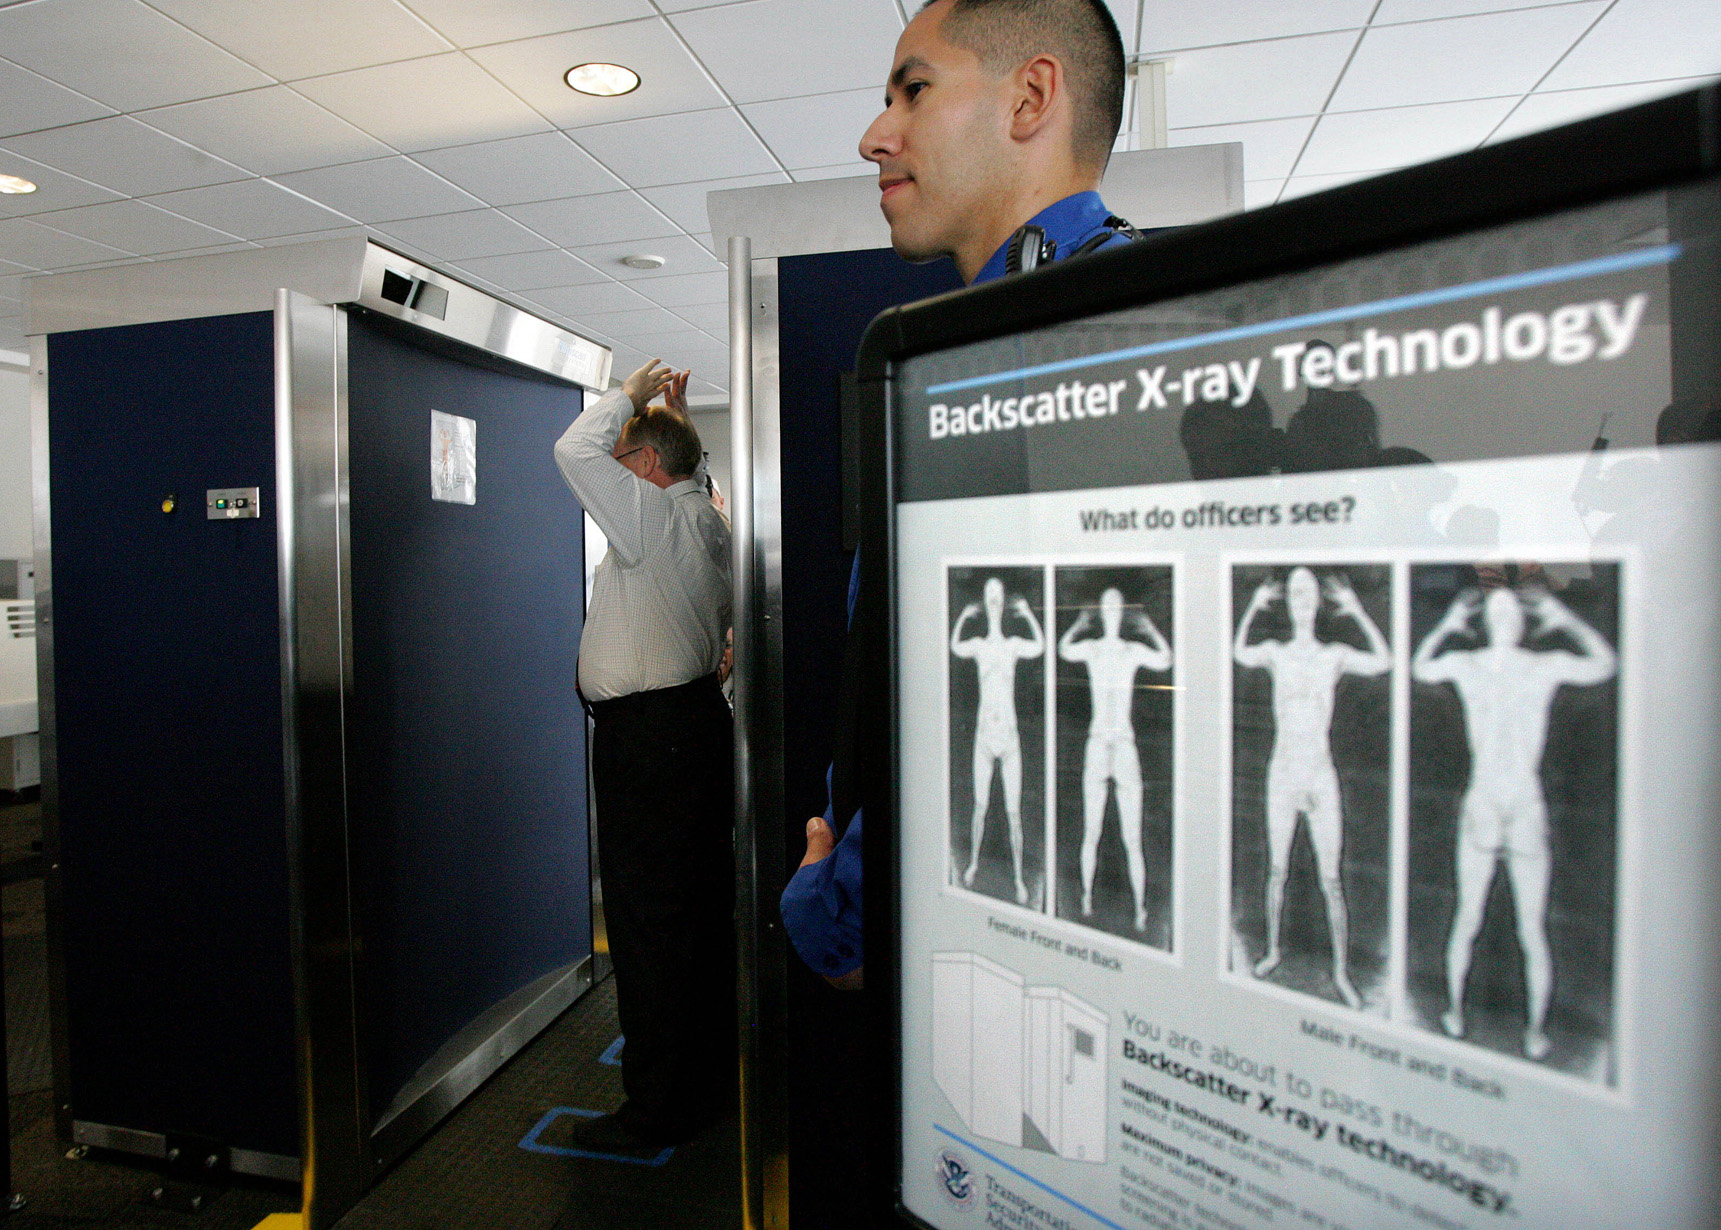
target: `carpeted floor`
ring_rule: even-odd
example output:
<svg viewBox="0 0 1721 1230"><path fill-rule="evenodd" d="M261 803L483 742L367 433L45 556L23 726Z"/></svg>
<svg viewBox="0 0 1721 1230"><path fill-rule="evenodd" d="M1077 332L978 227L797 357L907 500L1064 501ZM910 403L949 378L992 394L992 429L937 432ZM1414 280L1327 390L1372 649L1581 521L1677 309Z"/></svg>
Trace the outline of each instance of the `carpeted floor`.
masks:
<svg viewBox="0 0 1721 1230"><path fill-rule="evenodd" d="M563 1148L566 1126L585 1112L611 1111L621 1102L620 1067L611 1062L618 1032L613 983L606 980L576 1004L394 1168L339 1225L339 1230L696 1230L738 1227L741 1223L737 1124L732 1120L666 1155L619 1161L572 1155ZM171 1198L207 1195L197 1212L160 1207L150 1200L162 1177L144 1163L96 1151L74 1158L53 1132L42 892L38 804L0 802L0 903L3 907L8 1079L13 1147L13 1186L29 1203L3 1222L7 1230L97 1226L126 1230L249 1230L270 1213L297 1210L297 1188L241 1179L222 1192L173 1186Z"/></svg>

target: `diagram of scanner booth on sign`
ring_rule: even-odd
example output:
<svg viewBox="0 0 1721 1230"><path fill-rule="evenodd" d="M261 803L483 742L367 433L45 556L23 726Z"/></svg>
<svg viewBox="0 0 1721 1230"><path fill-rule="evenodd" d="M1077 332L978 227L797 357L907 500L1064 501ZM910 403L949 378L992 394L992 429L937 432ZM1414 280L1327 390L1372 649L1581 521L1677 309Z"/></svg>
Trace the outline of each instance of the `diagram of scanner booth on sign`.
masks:
<svg viewBox="0 0 1721 1230"><path fill-rule="evenodd" d="M1104 1163L1107 1102L1106 1062L1108 1019L1102 1011L1057 986L1028 986L1020 974L972 952L940 952L932 957L933 1071L938 1084L970 1131L983 1138L1085 1162Z"/></svg>

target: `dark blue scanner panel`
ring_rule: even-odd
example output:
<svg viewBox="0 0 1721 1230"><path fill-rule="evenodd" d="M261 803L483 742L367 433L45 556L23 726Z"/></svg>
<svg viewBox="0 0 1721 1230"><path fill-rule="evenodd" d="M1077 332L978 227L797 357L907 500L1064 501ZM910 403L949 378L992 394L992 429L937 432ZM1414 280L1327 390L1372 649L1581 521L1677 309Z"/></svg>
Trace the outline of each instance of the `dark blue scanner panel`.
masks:
<svg viewBox="0 0 1721 1230"><path fill-rule="evenodd" d="M483 1011L540 976L587 956L591 946L584 721L574 688L583 610L583 520L552 459L553 444L582 408L579 389L514 372L483 368L420 347L390 325L353 313L348 334L354 696L349 729L350 817L365 964L360 1009L373 1115L383 1115L420 1067ZM476 421L476 503L468 506L431 499L431 411Z"/></svg>
<svg viewBox="0 0 1721 1230"><path fill-rule="evenodd" d="M71 1112L79 1120L159 1132L194 1133L259 1151L298 1154L284 813L277 577L272 317L261 313L60 334L49 338L55 685ZM260 518L215 522L204 517L205 488L260 486Z"/></svg>
<svg viewBox="0 0 1721 1230"><path fill-rule="evenodd" d="M781 386L780 397L786 816L790 871L801 855L800 826L825 807L825 771L830 762L846 628L845 600L852 560L842 534L842 374L852 372L861 338L872 317L886 308L960 287L960 280L949 260L914 266L883 249L791 257L779 259ZM865 1147L865 1096L856 1083L866 1070L863 1033L867 1019L791 957L790 1005L791 1119L793 1139L791 1208L795 1225L836 1227L863 1224L867 1206L858 1167L828 1164L830 1158L857 1156Z"/></svg>

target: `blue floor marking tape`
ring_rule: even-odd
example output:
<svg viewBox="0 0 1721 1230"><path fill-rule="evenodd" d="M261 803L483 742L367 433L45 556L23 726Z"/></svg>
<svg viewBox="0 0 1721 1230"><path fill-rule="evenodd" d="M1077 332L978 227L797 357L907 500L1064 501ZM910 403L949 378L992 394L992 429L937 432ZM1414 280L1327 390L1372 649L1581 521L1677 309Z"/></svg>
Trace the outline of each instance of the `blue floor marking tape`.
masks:
<svg viewBox="0 0 1721 1230"><path fill-rule="evenodd" d="M600 1056L598 1062L612 1066L620 1066L621 1062L620 1056L625 1040L625 1036L618 1036L614 1041Z"/></svg>
<svg viewBox="0 0 1721 1230"><path fill-rule="evenodd" d="M522 1150L556 1156L586 1158L657 1167L664 1165L676 1151L674 1146L666 1146L654 1156L646 1157L636 1155L598 1152L546 1145L539 1142L540 1135L558 1119L569 1115L590 1118L600 1117L603 1112L579 1108L559 1107L550 1110L518 1144Z"/></svg>
<svg viewBox="0 0 1721 1230"><path fill-rule="evenodd" d="M1113 1230L1127 1230L1127 1228L1087 1207L1071 1197L1022 1170L950 1131L935 1122L932 1127L937 1131L1047 1193L1064 1201L1076 1209Z"/></svg>

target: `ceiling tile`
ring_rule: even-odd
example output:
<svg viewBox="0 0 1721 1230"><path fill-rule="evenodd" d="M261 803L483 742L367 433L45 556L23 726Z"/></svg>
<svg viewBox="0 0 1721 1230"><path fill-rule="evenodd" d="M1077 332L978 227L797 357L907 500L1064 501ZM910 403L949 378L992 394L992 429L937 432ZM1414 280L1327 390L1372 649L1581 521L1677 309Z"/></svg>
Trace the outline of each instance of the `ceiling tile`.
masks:
<svg viewBox="0 0 1721 1230"><path fill-rule="evenodd" d="M475 276L486 279L513 292L541 291L546 288L568 288L605 280L606 276L579 259L559 251L538 251L461 260L459 267Z"/></svg>
<svg viewBox="0 0 1721 1230"><path fill-rule="evenodd" d="M470 56L559 127L565 128L724 106L728 101L709 79L661 17L513 42L474 50ZM597 98L577 93L566 85L563 76L568 68L590 61L618 63L640 73L642 85L632 93L614 98Z"/></svg>
<svg viewBox="0 0 1721 1230"><path fill-rule="evenodd" d="M269 247L286 246L356 236L378 238L363 227L349 225L344 227L330 228L260 238L255 241L257 247ZM409 258L422 260L423 254L403 252Z"/></svg>
<svg viewBox="0 0 1721 1230"><path fill-rule="evenodd" d="M548 310L576 318L586 313L602 313L642 309L652 306L652 302L633 289L601 275L605 279L586 284L534 291L529 296L530 300Z"/></svg>
<svg viewBox="0 0 1721 1230"><path fill-rule="evenodd" d="M741 103L865 87L882 92L901 25L883 4L857 4L846 0L760 0L752 4L678 14L671 20L734 101ZM760 54L763 48L830 48L827 54Z"/></svg>
<svg viewBox="0 0 1721 1230"><path fill-rule="evenodd" d="M571 135L586 149L633 187L639 188L744 174L759 174L780 169L766 149L733 109L723 109L649 118L581 128ZM675 150L675 157L665 157L665 150Z"/></svg>
<svg viewBox="0 0 1721 1230"><path fill-rule="evenodd" d="M77 177L72 176L0 148L0 173L17 175L38 184L38 191L30 194L0 194L0 216L21 216L105 201L121 199L121 195Z"/></svg>
<svg viewBox="0 0 1721 1230"><path fill-rule="evenodd" d="M35 220L58 230L141 255L152 255L227 244L234 241L235 236L166 212L152 205L137 201L120 201L65 210L39 216Z"/></svg>
<svg viewBox="0 0 1721 1230"><path fill-rule="evenodd" d="M1244 181L1244 209L1260 208L1276 202L1285 182L1282 177L1259 181Z"/></svg>
<svg viewBox="0 0 1721 1230"><path fill-rule="evenodd" d="M724 269L723 265L693 239L683 236L649 240L649 252L666 257L667 264L660 270L636 270L621 264L622 257L639 251L642 245L637 241L574 247L574 254L616 279L633 285L649 297L651 292L649 287L641 284L663 277L688 273L706 273Z"/></svg>
<svg viewBox="0 0 1721 1230"><path fill-rule="evenodd" d="M543 250L552 247L550 243L496 210L488 209L398 221L387 224L387 232L447 260L458 261L463 259Z"/></svg>
<svg viewBox="0 0 1721 1230"><path fill-rule="evenodd" d="M276 176L278 182L364 223L377 223L413 217L457 212L479 208L484 203L406 157L397 156Z"/></svg>
<svg viewBox="0 0 1721 1230"><path fill-rule="evenodd" d="M637 193L628 191L508 207L504 212L560 246L571 247L601 243L654 239L679 234L679 228Z"/></svg>
<svg viewBox="0 0 1721 1230"><path fill-rule="evenodd" d="M271 84L269 77L136 0L56 0L0 9L0 45L6 58L123 112Z"/></svg>
<svg viewBox="0 0 1721 1230"><path fill-rule="evenodd" d="M1167 110L1170 127L1179 128L1318 114L1359 36L1346 32L1219 47L1179 54L1167 84Z"/></svg>
<svg viewBox="0 0 1721 1230"><path fill-rule="evenodd" d="M676 308L674 313L690 324L720 340L727 339L729 327L729 309L727 303L714 303L699 305L690 305Z"/></svg>
<svg viewBox="0 0 1721 1230"><path fill-rule="evenodd" d="M790 175L797 182L804 182L814 180L877 175L877 167L868 161L857 163L845 163L824 167L795 169Z"/></svg>
<svg viewBox="0 0 1721 1230"><path fill-rule="evenodd" d="M726 269L715 272L681 273L632 284L634 289L659 305L674 309L689 305L719 303L728 304L728 279Z"/></svg>
<svg viewBox="0 0 1721 1230"><path fill-rule="evenodd" d="M113 114L113 109L66 88L38 74L0 58L0 137L70 124Z"/></svg>
<svg viewBox="0 0 1721 1230"><path fill-rule="evenodd" d="M168 193L149 198L152 204L245 239L253 241L347 226L350 220L267 180L255 179L241 182Z"/></svg>
<svg viewBox="0 0 1721 1230"><path fill-rule="evenodd" d="M124 250L54 230L27 219L0 219L0 259L8 260L35 269L55 269L101 261L128 255Z"/></svg>
<svg viewBox="0 0 1721 1230"><path fill-rule="evenodd" d="M384 156L392 152L388 147L289 88L279 85L144 112L138 117L146 123L259 174L267 175Z"/></svg>
<svg viewBox="0 0 1721 1230"><path fill-rule="evenodd" d="M637 309L606 313L580 312L576 316L582 323L619 339L628 340L657 335L680 333L688 330L687 322L665 309L649 306Z"/></svg>
<svg viewBox="0 0 1721 1230"><path fill-rule="evenodd" d="M574 6L563 0L488 0L478 5L469 0L402 0L408 6L442 34L465 48L654 16L656 12L649 0L581 0Z"/></svg>
<svg viewBox="0 0 1721 1230"><path fill-rule="evenodd" d="M861 158L858 147L862 136L880 113L880 91L871 88L746 105L741 110L767 145L787 168L826 167L850 163L859 170L872 171L872 165Z"/></svg>
<svg viewBox="0 0 1721 1230"><path fill-rule="evenodd" d="M128 116L120 116L7 138L3 148L133 197L172 189L228 182L247 178L248 172L151 128Z"/></svg>
<svg viewBox="0 0 1721 1230"><path fill-rule="evenodd" d="M1721 20L1717 20L1714 0L1619 0L1539 87L1550 90L1632 83L1692 76L1711 76L1721 71Z"/></svg>
<svg viewBox="0 0 1721 1230"><path fill-rule="evenodd" d="M1286 181L1280 200L1288 200L1371 177L1373 172L1293 176Z"/></svg>
<svg viewBox="0 0 1721 1230"><path fill-rule="evenodd" d="M1557 0L1383 0L1372 22L1375 26L1411 21L1427 20L1540 6Z"/></svg>
<svg viewBox="0 0 1721 1230"><path fill-rule="evenodd" d="M232 0L149 0L156 7L278 79L291 80L434 54L449 49L449 44L392 0L297 0L280 4L236 3Z"/></svg>
<svg viewBox="0 0 1721 1230"><path fill-rule="evenodd" d="M294 88L403 153L499 139L547 130L549 126L524 103L462 54L454 53L298 81Z"/></svg>
<svg viewBox="0 0 1721 1230"><path fill-rule="evenodd" d="M643 190L642 195L671 218L677 225L690 232L709 231L710 223L707 208L707 195L710 191L790 182L790 177L780 171L764 174L661 186Z"/></svg>
<svg viewBox="0 0 1721 1230"><path fill-rule="evenodd" d="M1534 87L1605 6L1605 0L1584 4L1572 4L1372 29L1365 35L1328 108L1343 111L1522 94Z"/></svg>
<svg viewBox="0 0 1721 1230"><path fill-rule="evenodd" d="M424 152L415 155L416 159L492 205L508 205L613 191L627 186L561 133L538 133L527 136Z"/></svg>
<svg viewBox="0 0 1721 1230"><path fill-rule="evenodd" d="M1168 135L1171 146L1191 146L1235 141L1244 143L1243 172L1246 179L1281 179L1290 172L1314 124L1313 118L1304 117L1247 124L1224 125L1170 130Z"/></svg>
<svg viewBox="0 0 1721 1230"><path fill-rule="evenodd" d="M1515 100L1498 99L1449 103L1375 111L1328 114L1320 120L1296 168L1297 178L1319 175L1369 173L1418 163L1478 146L1510 110Z"/></svg>
<svg viewBox="0 0 1721 1230"><path fill-rule="evenodd" d="M1533 94L1522 100L1490 138L1490 142L1502 141L1617 110L1700 86L1711 78L1687 78L1681 80Z"/></svg>
<svg viewBox="0 0 1721 1230"><path fill-rule="evenodd" d="M1258 0L1209 0L1195 5L1185 0L1145 0L1142 11L1141 50L1145 53L1246 42L1331 31L1357 29L1367 24L1376 0L1299 0L1295 3L1262 3ZM1183 71L1181 61L1172 70L1173 79Z"/></svg>

